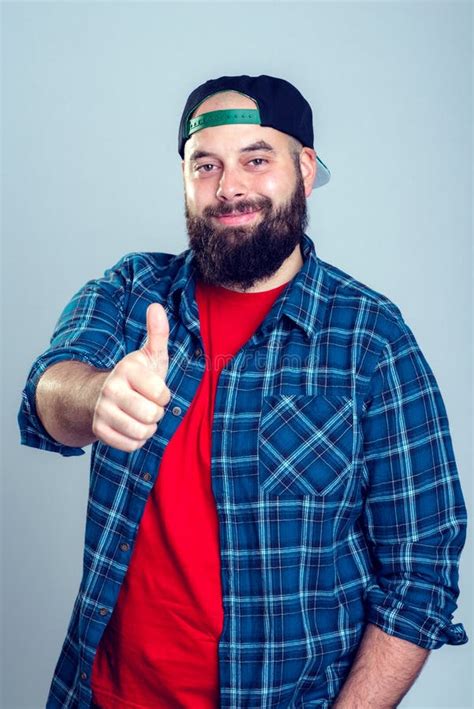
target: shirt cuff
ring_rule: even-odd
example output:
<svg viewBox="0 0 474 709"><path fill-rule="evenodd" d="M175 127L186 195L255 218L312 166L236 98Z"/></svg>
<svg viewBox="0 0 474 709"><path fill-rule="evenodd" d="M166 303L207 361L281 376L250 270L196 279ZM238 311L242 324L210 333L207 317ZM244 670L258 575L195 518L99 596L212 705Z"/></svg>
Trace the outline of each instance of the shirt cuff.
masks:
<svg viewBox="0 0 474 709"><path fill-rule="evenodd" d="M445 618L436 615L432 612L414 608L392 597L377 586L373 586L368 591L366 597L366 617L369 622L377 626L387 633L414 643L429 650L438 648L445 644L454 645L460 645L468 642L468 637L462 623L451 623L451 617Z"/></svg>

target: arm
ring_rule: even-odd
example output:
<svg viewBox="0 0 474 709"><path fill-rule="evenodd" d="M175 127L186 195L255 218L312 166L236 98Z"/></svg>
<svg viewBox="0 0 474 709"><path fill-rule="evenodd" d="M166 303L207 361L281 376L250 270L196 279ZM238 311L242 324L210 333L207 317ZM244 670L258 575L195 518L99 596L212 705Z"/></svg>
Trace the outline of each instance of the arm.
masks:
<svg viewBox="0 0 474 709"><path fill-rule="evenodd" d="M389 635L374 625L368 624L349 674L332 709L391 709L397 706L417 678L429 654L429 651L405 640Z"/></svg>
<svg viewBox="0 0 474 709"><path fill-rule="evenodd" d="M104 372L82 362L76 361L62 361L49 367L41 377L38 382L36 390L36 410L43 425L49 434L57 441L65 445L82 447L93 442L98 439L92 429L92 424L95 406L104 382L109 375L108 371Z"/></svg>
<svg viewBox="0 0 474 709"><path fill-rule="evenodd" d="M72 361L63 361L49 367L39 380L36 390L36 409L43 426L56 441L69 446L83 446L98 440L124 451L133 451L140 447L155 433L158 421L164 416L164 406L170 401L170 392L164 381L168 365L167 342L169 330L165 312L161 305L154 304L147 309L147 342L142 349L125 356L111 371L102 371L82 362Z"/></svg>
<svg viewBox="0 0 474 709"><path fill-rule="evenodd" d="M67 381L56 381L52 377L54 365L64 361L70 367L68 373L74 372L71 365L75 362L89 366L90 370L111 371L126 354L126 343L124 327L128 296L133 276L134 255L127 255L105 272L103 277L90 280L77 291L63 309L53 331L48 348L33 362L22 393L21 405L18 414L21 444L59 453L64 456L74 456L86 453L83 448L59 442L64 435L56 428L63 416L68 416L70 410L65 401L56 412L51 410L51 397L60 396L57 386L61 386L62 398ZM53 426L57 438L51 435L43 424L43 420ZM75 376L78 397L83 394ZM42 417L38 416L37 403L42 407ZM37 398L39 381L45 376L43 381ZM47 398L42 406L43 393ZM78 435L81 439L89 437Z"/></svg>
<svg viewBox="0 0 474 709"><path fill-rule="evenodd" d="M361 523L372 558L373 571L366 588L366 620L392 636L429 650L438 648L445 644L459 645L468 641L463 625L451 623L458 594L459 560L466 536L466 509L458 475L445 407L435 377L410 330L401 317L396 323L392 323L392 333L380 356L369 385L361 422L363 454L366 471L366 491Z"/></svg>
<svg viewBox="0 0 474 709"><path fill-rule="evenodd" d="M167 403L162 380L159 388L155 377L159 375L149 369L154 355L146 356L148 348L132 352L131 342L142 343L146 314L146 298L135 304L135 314L142 311L143 327L135 320L132 336L126 330L130 293L139 265L135 253L126 256L100 278L89 281L76 292L63 310L55 326L48 349L33 362L24 388L18 418L21 444L59 453L64 456L74 456L86 453L80 446L98 440L127 451L122 445L125 441L112 433L124 429L124 412L137 411L140 422L150 426L150 420L157 422L159 415L157 407ZM112 400L121 392L117 382L124 377L131 387L143 386L136 396L123 394L120 402ZM137 424L126 418L126 427L135 441L143 437L143 427L137 431ZM137 395L151 393L153 406L141 403L137 406ZM128 360L134 355L135 365L133 374L125 376L123 362L130 369ZM149 373L140 377L140 359ZM97 417L98 406L105 415ZM158 400L162 389L165 394ZM106 425L107 416L111 425Z"/></svg>

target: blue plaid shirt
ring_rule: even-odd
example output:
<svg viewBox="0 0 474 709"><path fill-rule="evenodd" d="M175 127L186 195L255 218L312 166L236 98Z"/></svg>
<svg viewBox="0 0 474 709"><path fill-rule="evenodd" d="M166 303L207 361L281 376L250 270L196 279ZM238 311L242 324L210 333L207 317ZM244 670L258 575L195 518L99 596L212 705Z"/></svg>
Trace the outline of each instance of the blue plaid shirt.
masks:
<svg viewBox="0 0 474 709"><path fill-rule="evenodd" d="M260 327L221 372L217 389L212 434L212 486L219 518L224 624L219 643L220 707L275 708L329 707L345 680L368 621L388 633L428 649L468 642L463 625L451 623L458 595L458 564L466 533L466 511L455 462L446 413L435 377L396 304L317 256L311 239L305 234L302 244L304 265L280 294ZM59 318L48 349L35 361L28 378L19 415L22 443L69 456L85 451L56 443L42 427L35 409L35 386L45 368L58 361L75 359L106 370L146 342L146 307L156 300L164 305L170 322L170 359L167 384L173 396L153 438L135 453L122 452L97 441L93 446L82 580L48 698L47 707L89 707L91 699L90 676L96 648L116 602L128 566L144 506L157 475L164 450L190 406L206 367L195 295L195 275L192 250L180 254L136 253L126 255L100 279L90 281L75 294Z"/></svg>

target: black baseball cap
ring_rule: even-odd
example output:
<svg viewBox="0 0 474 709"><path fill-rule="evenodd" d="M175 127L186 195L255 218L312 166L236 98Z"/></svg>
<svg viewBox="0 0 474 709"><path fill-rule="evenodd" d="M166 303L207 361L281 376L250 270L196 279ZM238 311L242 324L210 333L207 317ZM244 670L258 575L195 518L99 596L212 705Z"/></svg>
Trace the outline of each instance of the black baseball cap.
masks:
<svg viewBox="0 0 474 709"><path fill-rule="evenodd" d="M254 77L242 75L240 76L225 76L207 81L192 91L187 100L180 122L178 140L178 153L184 159L184 146L189 137L195 132L204 128L224 124L249 123L258 124L264 127L271 127L294 137L306 147L314 148L313 120L311 106L297 89L286 80L266 75ZM214 94L231 90L236 91L256 101L257 109L231 109L207 112L193 119L189 118L200 104ZM317 155L318 168L314 187L320 187L330 180L330 171Z"/></svg>

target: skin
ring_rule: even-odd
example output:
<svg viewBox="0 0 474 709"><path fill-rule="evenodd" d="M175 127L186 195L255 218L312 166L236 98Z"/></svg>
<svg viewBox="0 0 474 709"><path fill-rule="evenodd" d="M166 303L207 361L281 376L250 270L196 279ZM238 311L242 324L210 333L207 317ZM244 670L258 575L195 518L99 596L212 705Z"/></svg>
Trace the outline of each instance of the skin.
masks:
<svg viewBox="0 0 474 709"><path fill-rule="evenodd" d="M430 651L413 643L386 633L377 626L368 623L350 671L336 701L332 705L332 709L393 709L397 707L419 675L429 655Z"/></svg>
<svg viewBox="0 0 474 709"><path fill-rule="evenodd" d="M263 197L271 198L275 209L287 203L295 187L296 181L292 152L296 143L288 135L272 128L255 125L238 124L217 126L203 129L193 134L186 143L182 167L186 204L191 215L204 216L204 209L209 208L222 213L237 208L238 203L257 201ZM299 244L272 276L259 281L244 291L257 292L274 288L290 280L304 264ZM210 111L232 108L255 108L255 101L234 91L219 93L204 101L194 113L193 118ZM226 218L211 217L212 227L223 232L223 238L232 238L232 226L250 229L262 218L262 213L258 211L251 215ZM312 148L302 147L299 156L299 168L301 172L306 198L311 194L317 171L316 154ZM241 152L243 148L263 140L273 148L272 152L262 149L249 152ZM212 155L195 158L196 151L203 151ZM234 283L230 288L242 292L243 288Z"/></svg>
<svg viewBox="0 0 474 709"><path fill-rule="evenodd" d="M171 393L165 382L168 366L168 346L169 326L165 310L161 304L153 303L147 308L147 341L141 349L128 354L110 371L101 371L79 361L63 361L49 367L39 380L36 390L36 406L39 417L45 428L55 440L66 445L82 447L98 440L120 450L131 452L142 447L155 432L171 398Z"/></svg>
<svg viewBox="0 0 474 709"><path fill-rule="evenodd" d="M140 350L128 354L109 372L100 371L80 362L61 362L49 367L39 380L36 391L36 403L38 414L45 428L55 440L69 446L83 446L99 440L118 449L130 452L142 447L155 431L172 396L165 382L167 367L167 347L169 328L165 309L155 302L147 310L147 344ZM275 207L284 204L293 192L296 182L293 156L295 144L289 136L273 129L250 125L227 125L201 130L186 143L183 170L186 201L190 212L199 215L209 206L227 212L244 200L258 200L265 196L270 197ZM273 288L291 279L303 264L299 245L270 278L252 288L253 292ZM253 101L234 92L224 92L205 101L195 114L230 107L242 108L255 106ZM316 154L311 148L302 148L298 158L306 197L311 193L316 174ZM241 153L241 148L263 139L273 147L272 153L264 150ZM232 225L213 217L214 228L222 230L224 238L232 238ZM214 156L191 161L190 157L197 149L212 152ZM245 230L262 217L258 212L249 219L245 216ZM197 169L210 163L212 168Z"/></svg>
<svg viewBox="0 0 474 709"><path fill-rule="evenodd" d="M172 396L165 383L168 367L168 344L169 326L164 308L155 302L147 310L147 343L142 349L126 355L111 372L102 372L80 362L61 362L48 368L39 381L36 393L36 403L39 416L46 429L54 439L69 446L83 446L98 440L121 450L132 451L142 446L153 434ZM251 203L265 197L270 197L275 208L287 202L295 186L293 155L294 145L288 136L271 128L251 125L225 125L201 130L187 141L182 165L186 204L191 214L199 216L209 207L217 214L227 214L245 201ZM386 633L374 625L368 624L350 673L333 707L339 709L391 709L397 706L417 677L429 653L424 648ZM249 292L258 292L276 287L290 280L303 265L299 244L272 276L255 284ZM225 108L253 108L253 101L234 92L224 92L205 101L194 114ZM301 148L299 162L306 198L311 193L316 175L316 153L309 148ZM248 230L262 218L258 212L245 220L227 221L212 217L214 228L222 231L223 239L231 239L242 232L233 231L233 227ZM263 139L274 148L274 154L261 150L242 153L241 148ZM212 153L212 157L190 160L196 149ZM213 167L196 169L207 164Z"/></svg>

